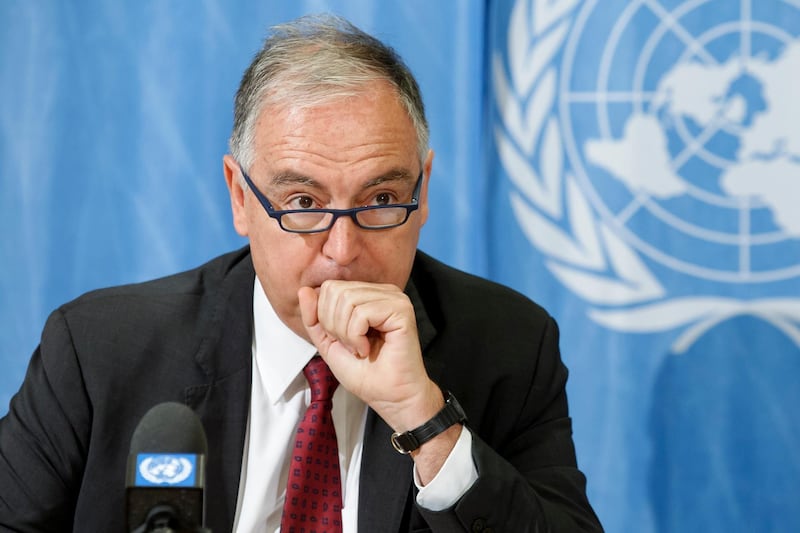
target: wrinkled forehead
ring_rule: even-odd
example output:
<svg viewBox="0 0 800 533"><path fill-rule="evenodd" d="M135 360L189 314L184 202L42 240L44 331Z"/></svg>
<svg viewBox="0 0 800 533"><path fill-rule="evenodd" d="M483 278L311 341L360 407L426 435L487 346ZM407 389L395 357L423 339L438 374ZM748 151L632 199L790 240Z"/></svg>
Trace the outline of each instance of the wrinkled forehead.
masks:
<svg viewBox="0 0 800 533"><path fill-rule="evenodd" d="M417 159L418 137L413 122L393 87L387 83L375 83L370 85L341 91L335 93L328 91L315 98L304 94L296 99L281 97L277 99L265 99L254 128L256 156L275 147L322 141L343 148L360 145L382 147L388 152L401 152Z"/></svg>

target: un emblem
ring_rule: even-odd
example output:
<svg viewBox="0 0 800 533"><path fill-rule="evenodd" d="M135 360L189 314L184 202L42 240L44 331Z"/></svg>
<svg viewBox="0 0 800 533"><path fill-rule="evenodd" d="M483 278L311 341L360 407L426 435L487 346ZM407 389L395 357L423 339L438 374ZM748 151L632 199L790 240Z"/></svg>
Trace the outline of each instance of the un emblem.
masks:
<svg viewBox="0 0 800 533"><path fill-rule="evenodd" d="M800 299L786 296L780 285L800 277L800 128L800 106L796 94L796 73L800 71L800 5L778 0L731 2L726 0L652 1L637 0L516 0L509 23L507 46L493 51L492 79L499 112L494 133L500 159L513 185L510 200L516 220L532 246L547 256L546 266L565 287L589 303L591 319L611 329L629 332L680 331L672 350L683 353L706 331L730 317L748 313L768 321L800 345Z"/></svg>
<svg viewBox="0 0 800 533"><path fill-rule="evenodd" d="M138 466L138 475L147 483L141 483L144 484L174 486L183 486L187 481L190 485L194 482L193 475L195 471L193 460L195 458L189 454L140 454Z"/></svg>

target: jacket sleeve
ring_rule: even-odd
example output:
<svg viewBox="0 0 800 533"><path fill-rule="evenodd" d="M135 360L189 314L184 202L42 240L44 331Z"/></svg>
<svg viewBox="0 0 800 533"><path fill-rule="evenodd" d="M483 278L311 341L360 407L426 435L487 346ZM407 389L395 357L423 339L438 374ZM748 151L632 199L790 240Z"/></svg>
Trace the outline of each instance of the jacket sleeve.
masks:
<svg viewBox="0 0 800 533"><path fill-rule="evenodd" d="M472 456L478 472L478 479L468 491L452 508L436 512L417 507L434 532L474 531L559 533L592 532L603 530L586 496L584 475L577 468L565 390L567 370L561 361L558 349L558 327L550 317L538 348L535 370L529 380L529 388L518 390L519 401L512 405L493 405L487 409L498 418L512 416L511 430L498 438L498 433L487 427L496 423L481 421L480 427L472 428L473 438ZM491 446L481 435L493 440Z"/></svg>
<svg viewBox="0 0 800 533"><path fill-rule="evenodd" d="M60 532L72 530L75 503L79 492L88 444L88 435L91 422L91 412L70 331L61 312L57 311L50 316L43 332L41 343L32 356L23 384L11 401L7 415L0 420L0 527L22 532Z"/></svg>

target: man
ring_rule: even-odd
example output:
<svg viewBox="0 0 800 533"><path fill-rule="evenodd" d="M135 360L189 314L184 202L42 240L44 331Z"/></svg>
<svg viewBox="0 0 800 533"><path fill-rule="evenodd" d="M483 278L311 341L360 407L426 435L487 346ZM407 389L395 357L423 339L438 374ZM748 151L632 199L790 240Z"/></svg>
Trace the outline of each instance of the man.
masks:
<svg viewBox="0 0 800 533"><path fill-rule="evenodd" d="M415 250L428 212L427 194L433 159L422 101L414 78L393 51L343 20L325 17L302 19L274 30L245 74L236 99L231 151L223 160L236 231L249 238L250 247L216 259L198 269L153 282L93 292L56 310L49 320L22 387L0 427L0 524L18 531L120 531L124 523L124 471L131 435L139 419L152 405L169 400L188 404L200 417L208 437L206 525L214 531L275 531L306 527L287 525L287 481L294 469L296 429L311 396L303 368L319 354L340 385L332 395L336 469L336 526L309 529L346 532L597 531L601 528L585 496L585 479L576 467L565 393L566 371L559 358L557 325L541 308L508 289L453 270Z"/></svg>

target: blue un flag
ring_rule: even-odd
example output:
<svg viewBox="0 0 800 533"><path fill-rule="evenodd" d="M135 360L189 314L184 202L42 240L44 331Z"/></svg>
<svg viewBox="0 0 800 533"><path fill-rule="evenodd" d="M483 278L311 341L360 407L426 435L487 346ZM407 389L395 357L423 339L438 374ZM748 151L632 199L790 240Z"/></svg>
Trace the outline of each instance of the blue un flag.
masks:
<svg viewBox="0 0 800 533"><path fill-rule="evenodd" d="M520 289L550 308L561 324L563 356L572 370L569 390L581 466L589 475L591 498L609 532L800 532L800 134L800 2L792 0L508 0L491 4L489 38L490 167L492 171L491 276Z"/></svg>

